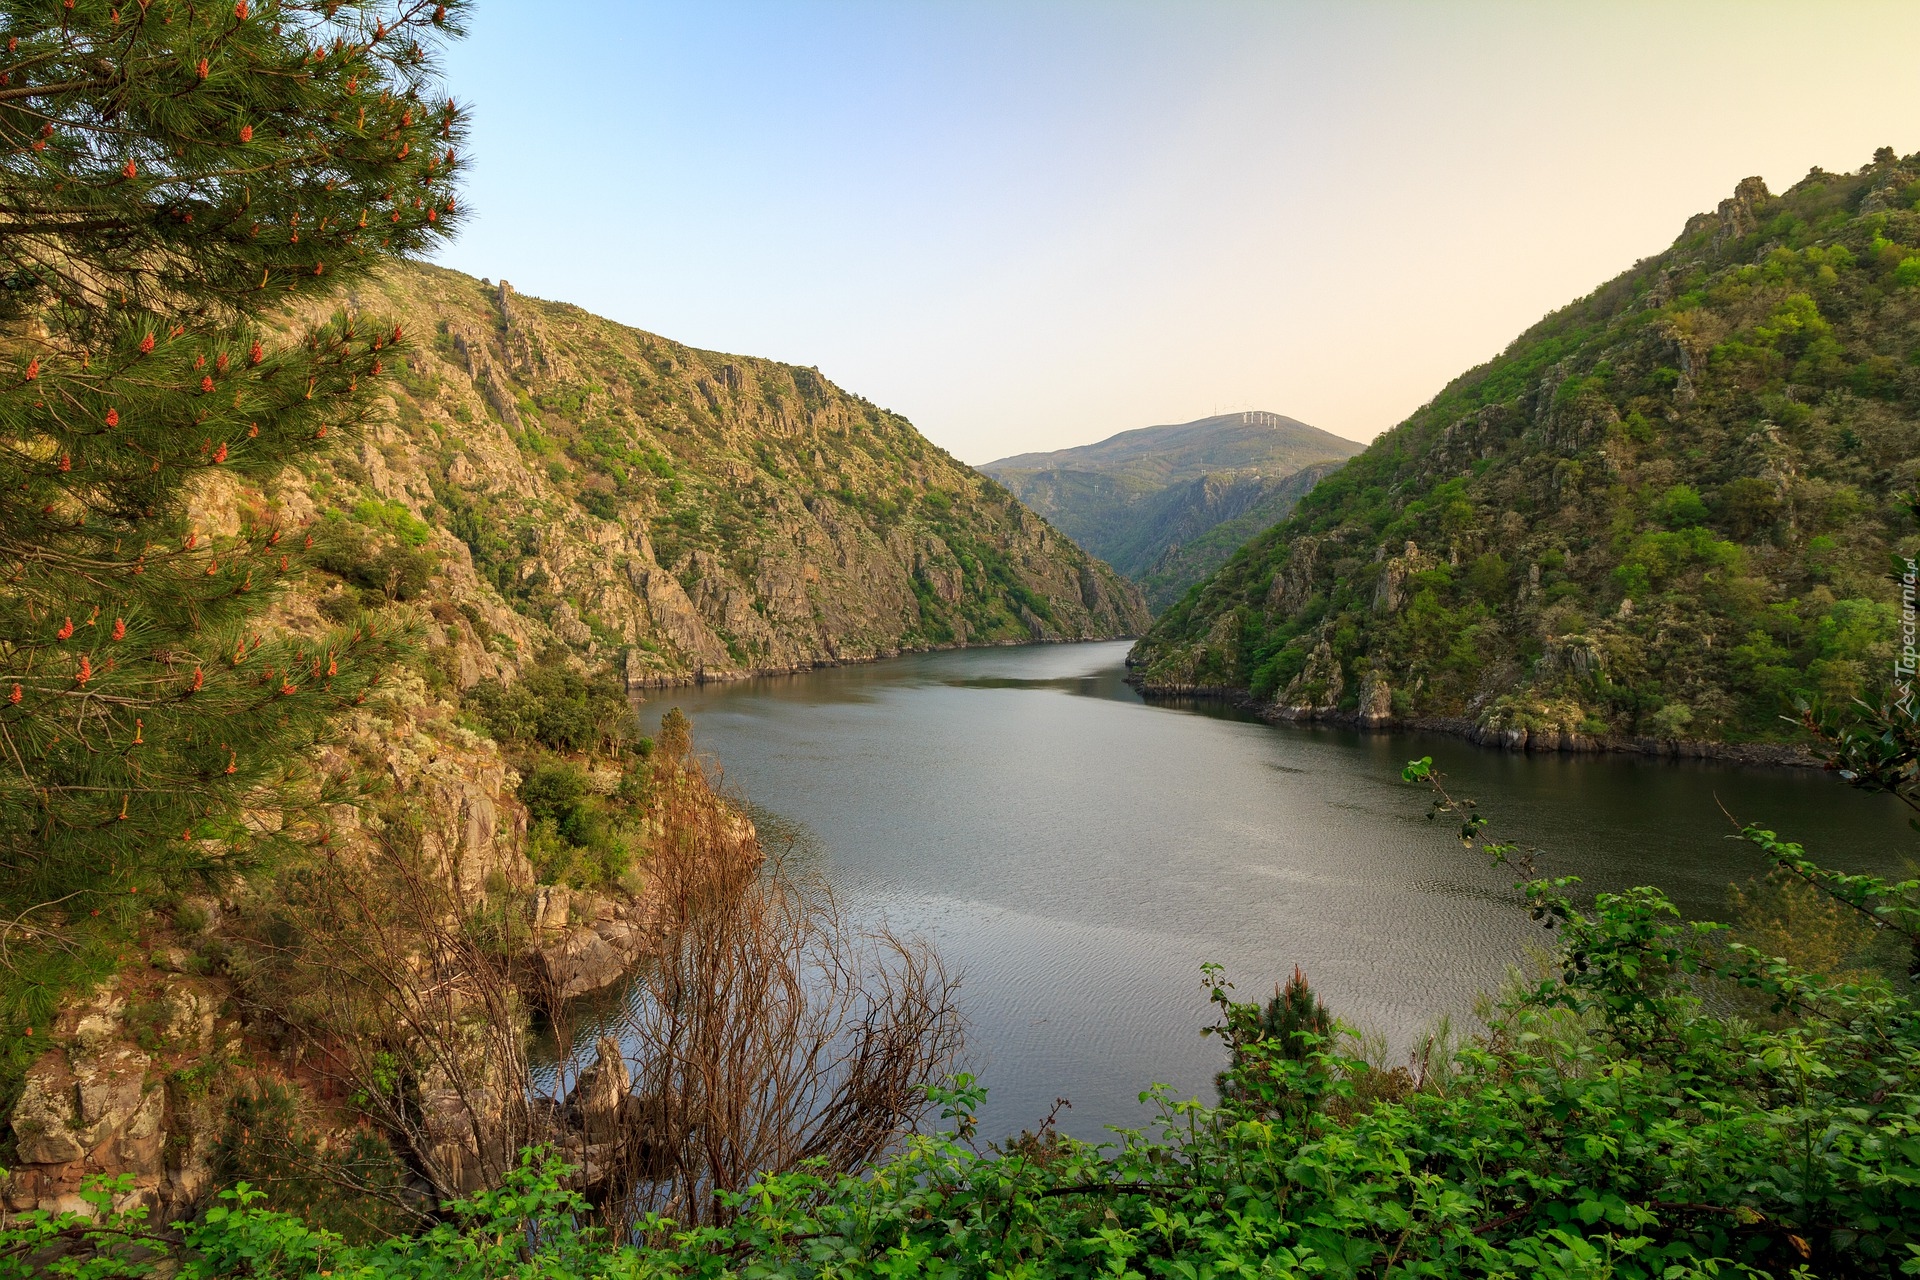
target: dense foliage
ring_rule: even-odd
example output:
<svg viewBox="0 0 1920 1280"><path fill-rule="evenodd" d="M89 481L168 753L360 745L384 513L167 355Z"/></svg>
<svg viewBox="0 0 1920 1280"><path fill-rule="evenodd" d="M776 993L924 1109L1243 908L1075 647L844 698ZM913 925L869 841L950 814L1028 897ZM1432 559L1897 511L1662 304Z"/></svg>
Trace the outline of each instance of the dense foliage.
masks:
<svg viewBox="0 0 1920 1280"><path fill-rule="evenodd" d="M517 796L527 808L530 828L526 852L540 881L593 890L617 884L630 868L635 849L644 842L637 828L643 819L650 774L630 759L651 754L654 741L639 736L623 679L603 667L589 669L557 645L550 647L510 685L488 680L465 692L461 703L502 746L521 775ZM676 758L685 752L689 731L685 717L676 709L669 712L663 729ZM604 766L607 786L595 786L595 765Z"/></svg>
<svg viewBox="0 0 1920 1280"><path fill-rule="evenodd" d="M1778 716L1799 695L1848 701L1892 658L1895 590L1886 574L1919 547L1901 498L1920 476L1920 159L1882 151L1856 175L1816 172L1778 197L1753 178L1716 213L1696 217L1676 244L1527 331L1500 357L1466 374L1310 493L1290 519L1264 533L1163 617L1134 654L1148 685L1234 687L1309 713L1452 717L1507 734L1759 739L1782 733Z"/></svg>
<svg viewBox="0 0 1920 1280"><path fill-rule="evenodd" d="M110 966L115 942L153 892L224 877L276 843L322 836L321 810L289 808L293 795L324 803L331 780L291 792L291 768L336 713L363 700L394 652L391 628L351 624L326 637L273 636L262 619L315 543L278 511L242 502L234 518L210 518L198 500L228 478L256 482L352 433L403 335L391 322L343 313L279 339L258 323L435 242L450 228L462 113L431 94L431 46L449 19L448 6L277 0L261 5L17 1L0 10L0 572L0 917L0 1037L9 1075L26 1059L58 996Z"/></svg>
<svg viewBox="0 0 1920 1280"><path fill-rule="evenodd" d="M1683 921L1659 890L1644 887L1578 904L1572 880L1541 877L1530 854L1489 840L1486 819L1421 759L1405 775L1434 789L1433 815L1457 823L1460 842L1519 869L1526 907L1558 936L1553 965L1508 987L1479 1035L1450 1055L1429 1043L1391 1070L1357 1055L1299 975L1265 1005L1238 1002L1217 968L1207 976L1230 1057L1217 1108L1152 1091L1164 1114L1158 1134L1126 1133L1096 1147L1047 1130L983 1148L973 1143L972 1082L933 1094L951 1125L856 1176L778 1175L727 1197L722 1224L688 1231L656 1218L632 1242L599 1237L562 1167L533 1153L503 1188L457 1204L426 1234L360 1245L252 1203L244 1186L196 1224L150 1234L135 1215L105 1222L31 1214L0 1237L5 1269L62 1256L77 1275L141 1272L162 1252L187 1275L1022 1276L1634 1276L1920 1274L1920 884L1828 872L1765 829L1742 833L1777 877L1838 906L1906 951L1890 973L1817 974L1726 936L1724 926ZM1920 721L1896 704L1830 741L1850 781L1920 805Z"/></svg>

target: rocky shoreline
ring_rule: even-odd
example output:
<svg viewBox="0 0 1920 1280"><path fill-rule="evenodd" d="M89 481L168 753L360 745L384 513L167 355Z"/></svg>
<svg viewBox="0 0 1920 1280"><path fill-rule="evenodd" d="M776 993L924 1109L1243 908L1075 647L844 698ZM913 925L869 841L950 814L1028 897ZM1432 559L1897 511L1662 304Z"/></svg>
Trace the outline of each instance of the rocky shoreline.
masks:
<svg viewBox="0 0 1920 1280"><path fill-rule="evenodd" d="M1633 754L1691 760L1707 760L1761 768L1825 768L1824 761L1804 745L1769 743L1730 743L1711 740L1665 740L1656 738L1603 736L1553 730L1503 729L1482 725L1466 717L1426 717L1398 718L1385 714L1286 706L1254 699L1247 690L1224 686L1176 686L1146 683L1132 674L1127 679L1146 699L1191 699L1224 702L1270 723L1321 724L1374 732L1401 731L1435 733L1458 737L1477 746L1507 751L1546 754Z"/></svg>
<svg viewBox="0 0 1920 1280"><path fill-rule="evenodd" d="M814 671L869 664L916 654L1033 646L1112 642L1139 639L1134 633L1077 637L1045 637L890 647L868 654L833 657L781 666L712 670L698 669L682 674L630 671L626 678L629 692L729 683L766 677L804 675Z"/></svg>

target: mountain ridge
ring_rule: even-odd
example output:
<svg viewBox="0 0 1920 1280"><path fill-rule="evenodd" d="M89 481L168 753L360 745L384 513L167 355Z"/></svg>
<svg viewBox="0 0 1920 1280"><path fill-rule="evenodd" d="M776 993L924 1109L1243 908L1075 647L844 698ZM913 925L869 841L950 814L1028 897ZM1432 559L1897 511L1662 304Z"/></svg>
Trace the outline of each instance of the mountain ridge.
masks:
<svg viewBox="0 0 1920 1280"><path fill-rule="evenodd" d="M1271 439L1286 439L1296 447L1329 449L1338 457L1357 453L1364 446L1285 415L1258 410L1211 415L1186 422L1127 429L1086 445L1012 455L979 465L982 472L1070 469L1093 470L1092 463L1105 463L1110 471L1126 460L1142 462L1142 474L1152 473L1156 463L1163 464L1159 477L1165 484L1214 472L1256 466L1272 454L1260 446ZM1193 445L1214 450L1207 458L1180 463L1180 446ZM1221 456L1219 449L1243 449L1241 457Z"/></svg>
<svg viewBox="0 0 1920 1280"><path fill-rule="evenodd" d="M1897 619L1886 559L1920 552L1920 536L1900 498L1920 474L1920 158L1883 149L1856 174L1813 173L1778 197L1750 178L1714 211L1692 217L1674 244L1531 327L1496 358L1467 372L1306 496L1289 519L1263 532L1157 622L1130 656L1143 689L1239 691L1279 718L1446 724L1484 741L1537 749L1793 740L1781 716L1799 698L1840 705L1877 687L1890 673Z"/></svg>
<svg viewBox="0 0 1920 1280"><path fill-rule="evenodd" d="M350 487L453 535L477 575L546 642L560 641L591 661L618 660L634 686L717 679L881 657L916 648L1127 636L1148 621L1138 590L987 479L932 445L904 419L840 388L814 370L693 347L441 268L416 264L393 269L347 298L354 306L394 315L423 339L387 384L387 422L319 484Z"/></svg>

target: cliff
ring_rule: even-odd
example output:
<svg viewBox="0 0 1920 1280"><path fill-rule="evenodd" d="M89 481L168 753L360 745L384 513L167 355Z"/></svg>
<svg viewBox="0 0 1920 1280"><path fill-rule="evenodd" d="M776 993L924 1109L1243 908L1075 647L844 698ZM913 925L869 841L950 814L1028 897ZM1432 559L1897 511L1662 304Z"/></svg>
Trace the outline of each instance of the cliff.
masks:
<svg viewBox="0 0 1920 1280"><path fill-rule="evenodd" d="M664 683L879 657L918 647L1114 637L1142 631L1148 619L1138 591L989 481L930 444L904 420L834 386L815 370L702 351L435 267L405 266L348 299L365 311L396 315L420 340L391 385L392 423L338 471L340 478L452 535L480 578L533 629L593 660L618 659L634 684Z"/></svg>

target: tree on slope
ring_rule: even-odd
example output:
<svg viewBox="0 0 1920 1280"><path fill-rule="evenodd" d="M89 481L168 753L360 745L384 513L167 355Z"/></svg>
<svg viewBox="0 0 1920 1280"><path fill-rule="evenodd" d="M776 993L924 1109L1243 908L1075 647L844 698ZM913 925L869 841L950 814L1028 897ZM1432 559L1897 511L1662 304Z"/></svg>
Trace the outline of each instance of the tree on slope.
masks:
<svg viewBox="0 0 1920 1280"><path fill-rule="evenodd" d="M369 622L319 641L275 636L265 616L312 542L262 506L233 534L195 525L191 499L214 472L257 482L353 433L403 333L390 323L342 312L278 345L256 324L261 318L336 292L384 262L424 250L454 227L464 112L436 91L435 49L456 29L461 3L377 0L0 0L0 1000L0 1037L17 1061L62 990L107 971L116 942L154 893L216 879L289 843L326 841L324 821L288 805L325 790L298 774L302 755L341 710L367 699L395 644Z"/></svg>

